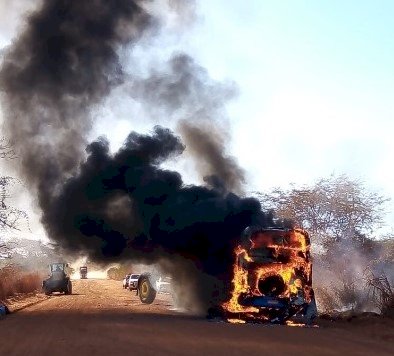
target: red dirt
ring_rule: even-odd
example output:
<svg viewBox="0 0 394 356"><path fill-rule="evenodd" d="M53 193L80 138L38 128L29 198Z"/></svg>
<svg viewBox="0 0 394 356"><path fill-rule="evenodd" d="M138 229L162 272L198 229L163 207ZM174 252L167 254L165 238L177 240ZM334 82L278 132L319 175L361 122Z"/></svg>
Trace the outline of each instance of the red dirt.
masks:
<svg viewBox="0 0 394 356"><path fill-rule="evenodd" d="M177 313L171 309L171 300L169 296L159 294L153 305L142 305L134 293L122 289L121 282L106 280L79 280L73 282L73 295L55 295L44 301L21 310L0 320L0 355L103 355L139 354L144 355L253 355L271 354L276 355L335 355L339 354L364 355L374 354L385 355L393 355L394 321L379 318L336 322L322 321L320 328L306 328L250 324L231 324L220 322L210 322L202 318Z"/></svg>

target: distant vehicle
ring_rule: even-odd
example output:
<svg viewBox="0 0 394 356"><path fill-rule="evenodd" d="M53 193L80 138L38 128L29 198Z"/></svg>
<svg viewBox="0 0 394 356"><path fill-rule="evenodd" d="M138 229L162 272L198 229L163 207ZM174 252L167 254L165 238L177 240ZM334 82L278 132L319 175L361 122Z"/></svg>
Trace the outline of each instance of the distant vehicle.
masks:
<svg viewBox="0 0 394 356"><path fill-rule="evenodd" d="M140 276L140 274L131 274L128 280L128 282L127 287L130 291L137 290L138 282L138 280Z"/></svg>
<svg viewBox="0 0 394 356"><path fill-rule="evenodd" d="M124 289L127 289L128 287L129 277L130 279L131 274L127 274L123 280L122 285Z"/></svg>
<svg viewBox="0 0 394 356"><path fill-rule="evenodd" d="M83 279L87 279L87 273L88 271L87 266L81 266L80 269L80 278Z"/></svg>
<svg viewBox="0 0 394 356"><path fill-rule="evenodd" d="M62 263L54 263L49 266L50 268L50 275L48 279L44 280L42 284L42 288L45 294L49 295L54 292L62 292L65 294L72 294L72 285L69 274L68 268L68 264Z"/></svg>

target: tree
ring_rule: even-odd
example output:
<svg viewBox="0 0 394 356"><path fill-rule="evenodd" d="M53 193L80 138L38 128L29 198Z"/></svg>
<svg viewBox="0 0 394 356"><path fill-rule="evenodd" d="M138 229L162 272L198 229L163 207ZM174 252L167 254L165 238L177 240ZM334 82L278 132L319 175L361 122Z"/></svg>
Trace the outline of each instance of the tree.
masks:
<svg viewBox="0 0 394 356"><path fill-rule="evenodd" d="M15 152L12 147L10 143L3 138L0 138L0 158L4 158L11 159L16 158Z"/></svg>
<svg viewBox="0 0 394 356"><path fill-rule="evenodd" d="M319 180L312 186L293 187L288 190L277 188L268 193L258 193L264 209L274 211L276 216L280 219L288 219L293 221L297 226L308 230L313 237L313 241L327 250L339 243L351 242L366 245L370 241L368 237L377 229L383 225L384 211L384 204L389 200L375 192L369 192L361 181L351 179L345 175L323 178Z"/></svg>
<svg viewBox="0 0 394 356"><path fill-rule="evenodd" d="M11 257L12 246L4 241L4 237L5 233L15 230L19 230L19 224L22 219L28 221L26 212L11 206L8 204L8 200L11 196L10 191L11 187L20 182L16 179L9 176L0 176L0 259L9 258ZM10 144L3 139L0 139L0 158L5 159L14 159L16 156Z"/></svg>

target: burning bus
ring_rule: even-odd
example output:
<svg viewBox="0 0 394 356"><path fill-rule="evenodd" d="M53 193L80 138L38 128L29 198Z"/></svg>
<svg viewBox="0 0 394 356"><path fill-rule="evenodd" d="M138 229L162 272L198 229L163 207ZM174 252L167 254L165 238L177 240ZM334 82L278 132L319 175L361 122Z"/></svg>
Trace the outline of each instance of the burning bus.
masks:
<svg viewBox="0 0 394 356"><path fill-rule="evenodd" d="M312 286L312 267L310 251L310 240L307 232L300 229L265 228L257 227L248 227L244 231L234 252L233 274L230 298L226 302L211 308L208 312L208 317L213 318L217 317L224 318L231 322L254 322L287 323L292 326L290 318L309 326L317 315L317 311L314 293ZM137 291L142 303L149 304L155 300L156 294L160 288L153 273L144 273L138 278Z"/></svg>
<svg viewBox="0 0 394 356"><path fill-rule="evenodd" d="M265 229L257 227L248 227L244 232L239 245L235 248L234 276L233 274L231 299L221 305L224 315L229 321L245 322L249 321L258 322L284 323L289 319L295 316L301 318L304 323L311 324L317 313L316 304L312 284L312 267L310 253L310 240L307 232L300 229Z"/></svg>

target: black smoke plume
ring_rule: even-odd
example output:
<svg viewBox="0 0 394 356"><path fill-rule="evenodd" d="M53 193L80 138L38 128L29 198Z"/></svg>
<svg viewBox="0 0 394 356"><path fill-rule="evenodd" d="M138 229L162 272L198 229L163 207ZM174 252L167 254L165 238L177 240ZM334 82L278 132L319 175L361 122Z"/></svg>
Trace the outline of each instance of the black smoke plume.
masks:
<svg viewBox="0 0 394 356"><path fill-rule="evenodd" d="M178 122L178 128L187 147L187 153L193 157L198 171L208 184L229 191L242 193L245 180L245 173L238 165L234 158L225 154L226 145L230 138L229 130L230 126L225 107L227 101L235 97L238 91L234 82L230 81L219 82L212 79L205 68L199 65L189 56L182 53L177 53L162 68L153 70L148 77L138 80L133 80L129 88L130 95L139 101L145 103L152 116L170 118Z"/></svg>
<svg viewBox="0 0 394 356"><path fill-rule="evenodd" d="M184 148L180 140L170 130L157 126L151 135L130 134L122 148L114 155L110 155L108 143L103 139L91 143L87 149L89 154L87 160L81 165L79 175L68 180L44 217L44 222L50 236L56 236L58 241L69 250L81 251L89 251L91 256L97 260L115 261L120 259L147 262L167 260L167 268L175 277L179 283L185 283L193 279L194 287L201 286L194 291L200 294L200 301L207 303L207 289L214 287L206 281L201 281L205 275L217 278L216 282L229 279L232 268L232 251L245 226L256 224L266 226L273 223L261 211L260 205L257 200L250 198L241 198L231 193L223 195L221 190L197 186L186 186L177 172L161 169L160 164L167 159L180 154ZM190 267L191 262L196 269L193 273L183 277L181 272L186 266ZM176 261L176 267L168 264L172 260Z"/></svg>
<svg viewBox="0 0 394 356"><path fill-rule="evenodd" d="M149 263L159 262L172 274L177 282L191 289L201 304L207 306L211 301L223 299L225 288L230 279L233 258L232 251L241 231L249 224L272 225L271 218L262 213L259 202L252 198L243 198L230 192L240 190L243 173L237 166L235 160L223 154L225 141L216 137L217 130L211 130L209 124L220 127L215 120L221 117L225 98L232 95L225 87L221 92L202 67L197 66L189 56L175 55L172 61L173 69L168 75L145 78L130 78L136 98L150 105L156 104L170 111L187 101L183 124L187 144L193 147L194 156L208 163L209 186L186 186L179 173L162 169L161 164L169 158L178 156L186 149L179 137L167 129L157 126L149 136L131 132L120 151L111 155L108 142L103 137L87 146L86 138L92 127L95 108L112 90L126 79L117 52L123 45L131 46L144 36L154 35L157 29L157 22L144 8L145 1L117 0L46 0L40 10L30 16L26 29L14 42L3 60L0 77L5 118L4 129L13 141L21 159L21 173L37 197L42 213L42 221L50 238L56 241L64 248L76 254L87 254L96 261L107 262L126 260ZM151 87L160 100L154 97L150 98L143 89ZM204 126L198 125L200 119L204 121Z"/></svg>
<svg viewBox="0 0 394 356"><path fill-rule="evenodd" d="M92 126L92 110L94 105L99 104L102 98L110 93L111 89L122 82L124 74L117 52L121 46L135 43L150 29L155 29L155 23L141 5L144 1L116 0L111 1L103 0L48 0L43 2L41 9L30 15L26 29L15 41L6 53L1 67L0 82L3 93L3 108L6 112L5 133L9 135L19 149L22 161L22 172L28 181L39 187L40 205L45 209L45 200L63 179L74 172L83 154L87 134Z"/></svg>

